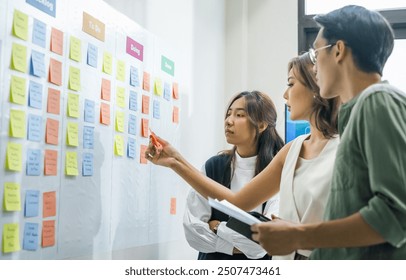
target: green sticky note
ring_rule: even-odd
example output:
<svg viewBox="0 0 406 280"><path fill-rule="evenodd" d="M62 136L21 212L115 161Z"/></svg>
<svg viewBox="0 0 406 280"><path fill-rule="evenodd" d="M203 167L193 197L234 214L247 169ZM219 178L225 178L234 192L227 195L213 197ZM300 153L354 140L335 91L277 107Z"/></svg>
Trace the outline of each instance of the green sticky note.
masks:
<svg viewBox="0 0 406 280"><path fill-rule="evenodd" d="M27 48L24 46L13 42L12 47L12 48L11 69L26 73L27 67Z"/></svg>
<svg viewBox="0 0 406 280"><path fill-rule="evenodd" d="M124 121L125 117L124 112L117 111L116 114L116 124L115 128L116 126L116 131L119 132L124 132L124 127L125 119Z"/></svg>
<svg viewBox="0 0 406 280"><path fill-rule="evenodd" d="M19 225L18 223L15 223L11 224L4 224L3 227L3 236L2 243L3 247L2 249L3 253L7 253L19 251L20 250L19 231Z"/></svg>
<svg viewBox="0 0 406 280"><path fill-rule="evenodd" d="M125 108L125 88L121 87L117 87L116 92L116 102L117 106L122 107L120 108Z"/></svg>
<svg viewBox="0 0 406 280"><path fill-rule="evenodd" d="M21 171L22 169L22 145L20 144L10 142L7 144L6 157L6 169L12 171Z"/></svg>
<svg viewBox="0 0 406 280"><path fill-rule="evenodd" d="M21 138L25 138L26 132L26 116L24 111L10 109L10 118L9 135L10 137Z"/></svg>
<svg viewBox="0 0 406 280"><path fill-rule="evenodd" d="M15 76L11 76L10 89L10 102L17 104L24 105L25 105L26 101L26 79L24 78L19 77Z"/></svg>
<svg viewBox="0 0 406 280"><path fill-rule="evenodd" d="M6 182L5 181L4 188L4 207L6 211L21 211L21 204L20 185L16 183Z"/></svg>
<svg viewBox="0 0 406 280"><path fill-rule="evenodd" d="M78 145L78 123L68 122L67 129L67 142L68 146L73 146L77 147Z"/></svg>
<svg viewBox="0 0 406 280"><path fill-rule="evenodd" d="M124 82L125 80L125 62L120 60L117 63L117 71L116 76L117 80L122 81Z"/></svg>
<svg viewBox="0 0 406 280"><path fill-rule="evenodd" d="M154 93L159 96L162 96L163 94L163 87L162 80L160 78L156 78L155 81L154 89Z"/></svg>
<svg viewBox="0 0 406 280"><path fill-rule="evenodd" d="M107 74L112 74L112 55L110 53L106 52L104 52L103 57L103 72Z"/></svg>
<svg viewBox="0 0 406 280"><path fill-rule="evenodd" d="M71 117L75 118L79 118L79 95L71 93L69 93L68 96L68 116Z"/></svg>
<svg viewBox="0 0 406 280"><path fill-rule="evenodd" d="M24 40L27 41L28 37L28 15L25 14L17 10L14 10L13 23L12 32L14 36Z"/></svg>
<svg viewBox="0 0 406 280"><path fill-rule="evenodd" d="M75 67L70 66L69 69L69 89L77 91L80 90L81 85L80 74L80 69Z"/></svg>
<svg viewBox="0 0 406 280"><path fill-rule="evenodd" d="M119 156L123 156L124 154L124 141L122 136L120 135L115 135L114 147L114 151L115 155Z"/></svg>
<svg viewBox="0 0 406 280"><path fill-rule="evenodd" d="M78 174L77 154L76 152L75 152L66 152L66 157L65 170L65 174L71 176L77 176Z"/></svg>
<svg viewBox="0 0 406 280"><path fill-rule="evenodd" d="M71 36L70 39L70 51L69 58L73 60L79 62L81 61L81 40L73 36Z"/></svg>

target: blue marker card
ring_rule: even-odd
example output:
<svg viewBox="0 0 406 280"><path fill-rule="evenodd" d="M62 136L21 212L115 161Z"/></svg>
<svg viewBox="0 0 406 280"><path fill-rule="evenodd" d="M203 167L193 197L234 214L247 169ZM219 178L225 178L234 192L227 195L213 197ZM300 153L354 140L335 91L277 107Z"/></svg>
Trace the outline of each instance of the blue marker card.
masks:
<svg viewBox="0 0 406 280"><path fill-rule="evenodd" d="M42 94L43 88L42 84L37 83L33 81L30 81L29 86L29 92L28 105L31 107L39 109L42 109Z"/></svg>
<svg viewBox="0 0 406 280"><path fill-rule="evenodd" d="M84 126L83 129L83 148L88 149L93 149L94 147L94 127Z"/></svg>
<svg viewBox="0 0 406 280"><path fill-rule="evenodd" d="M153 117L156 119L160 119L160 102L158 100L154 100L153 103Z"/></svg>
<svg viewBox="0 0 406 280"><path fill-rule="evenodd" d="M137 111L137 92L133 91L130 90L129 101L129 109L133 111Z"/></svg>
<svg viewBox="0 0 406 280"><path fill-rule="evenodd" d="M38 77L44 77L46 76L45 63L45 55L42 53L32 50L31 58L30 73L30 74L35 76Z"/></svg>
<svg viewBox="0 0 406 280"><path fill-rule="evenodd" d="M45 48L46 44L46 24L34 18L33 28L32 39L32 43L37 45L43 48Z"/></svg>
<svg viewBox="0 0 406 280"><path fill-rule="evenodd" d="M87 56L87 64L92 67L97 68L98 52L98 48L95 46L89 43L88 45Z"/></svg>
<svg viewBox="0 0 406 280"><path fill-rule="evenodd" d="M84 121L90 123L94 123L95 121L95 109L94 111L95 102L87 99L85 100L84 111Z"/></svg>
<svg viewBox="0 0 406 280"><path fill-rule="evenodd" d="M36 251L38 247L39 238L38 227L38 223L25 223L24 229L23 244L23 249L26 250L32 251Z"/></svg>
<svg viewBox="0 0 406 280"><path fill-rule="evenodd" d="M37 115L33 115L31 113L28 117L28 137L27 135L28 140L38 142L40 142L42 138L42 117Z"/></svg>
<svg viewBox="0 0 406 280"><path fill-rule="evenodd" d="M28 190L26 191L25 206L25 217L34 217L38 216L39 210L39 206L40 192L37 190Z"/></svg>
<svg viewBox="0 0 406 280"><path fill-rule="evenodd" d="M85 176L93 176L93 154L89 153L84 153L83 156L82 171L82 175Z"/></svg>
<svg viewBox="0 0 406 280"><path fill-rule="evenodd" d="M169 101L171 96L171 92L172 93L170 84L167 82L165 82L164 85L164 99L168 100Z"/></svg>
<svg viewBox="0 0 406 280"><path fill-rule="evenodd" d="M135 139L129 137L128 139L127 156L130 158L134 159L136 156L136 143Z"/></svg>
<svg viewBox="0 0 406 280"><path fill-rule="evenodd" d="M27 152L26 171L27 176L40 176L41 174L41 150L37 149L28 149Z"/></svg>
<svg viewBox="0 0 406 280"><path fill-rule="evenodd" d="M138 70L136 67L132 66L130 68L130 85L136 87L140 86L139 85L139 81Z"/></svg>
<svg viewBox="0 0 406 280"><path fill-rule="evenodd" d="M134 115L129 114L128 129L128 133L134 135L136 135L136 116Z"/></svg>

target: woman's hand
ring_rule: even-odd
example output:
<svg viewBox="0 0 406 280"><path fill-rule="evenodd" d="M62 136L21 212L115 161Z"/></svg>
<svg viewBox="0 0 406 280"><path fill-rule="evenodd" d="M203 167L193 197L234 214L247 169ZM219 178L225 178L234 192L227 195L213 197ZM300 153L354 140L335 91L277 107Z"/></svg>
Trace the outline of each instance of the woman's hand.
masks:
<svg viewBox="0 0 406 280"><path fill-rule="evenodd" d="M172 168L180 157L179 153L170 143L159 137L154 134L151 134L149 145L145 153L145 158L155 164L163 166Z"/></svg>

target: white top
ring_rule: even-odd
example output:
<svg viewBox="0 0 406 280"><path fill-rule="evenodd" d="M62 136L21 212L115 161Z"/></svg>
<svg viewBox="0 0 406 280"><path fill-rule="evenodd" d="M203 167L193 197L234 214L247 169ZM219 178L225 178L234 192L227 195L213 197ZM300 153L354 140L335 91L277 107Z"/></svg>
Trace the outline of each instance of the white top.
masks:
<svg viewBox="0 0 406 280"><path fill-rule="evenodd" d="M280 192L280 207L279 214L282 219L302 224L322 221L329 193L336 152L339 142L339 137L335 137L329 140L318 156L312 159L307 160L299 157L300 151L304 140L310 136L308 135L302 135L293 140L292 144L286 158L281 177ZM273 256L273 259L294 259L295 252L285 256ZM298 253L308 257L312 251L306 250L297 250Z"/></svg>
<svg viewBox="0 0 406 280"><path fill-rule="evenodd" d="M231 255L234 247L238 249L245 254L248 258L255 259L262 258L267 252L256 243L227 227L225 222L221 222L218 228L217 235L212 232L209 227L208 222L211 216L211 209L207 200L192 189L189 193L183 221L185 236L190 246L199 251L205 253L219 252ZM247 158L241 158L236 152L235 163L235 170L234 175L231 181L231 190L236 193L239 190L254 177L255 172L256 156ZM279 207L279 194L276 194L267 202L264 213L269 216L273 214L277 215ZM262 204L253 210L262 213ZM206 174L204 166L201 171Z"/></svg>

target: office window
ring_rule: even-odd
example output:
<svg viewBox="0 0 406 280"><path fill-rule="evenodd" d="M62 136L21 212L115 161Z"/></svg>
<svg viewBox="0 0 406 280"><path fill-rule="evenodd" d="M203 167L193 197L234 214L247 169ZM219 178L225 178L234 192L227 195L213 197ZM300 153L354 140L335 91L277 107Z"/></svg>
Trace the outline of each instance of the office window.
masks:
<svg viewBox="0 0 406 280"><path fill-rule="evenodd" d="M390 10L397 9L406 8L406 4L405 0L388 0L382 1L360 0L327 0L329 1L323 0L305 0L305 14L308 15L326 13L332 10L342 7L346 5L359 5L369 9L376 10Z"/></svg>

